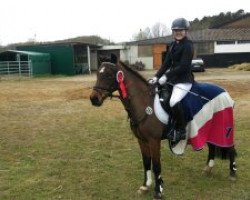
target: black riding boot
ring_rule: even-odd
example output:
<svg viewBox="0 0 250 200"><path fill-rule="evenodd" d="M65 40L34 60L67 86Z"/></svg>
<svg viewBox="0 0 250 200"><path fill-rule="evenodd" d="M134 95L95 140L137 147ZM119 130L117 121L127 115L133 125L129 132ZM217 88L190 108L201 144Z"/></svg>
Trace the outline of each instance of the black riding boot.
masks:
<svg viewBox="0 0 250 200"><path fill-rule="evenodd" d="M175 129L172 133L172 141L177 142L179 142L181 140L185 140L186 138L186 127L187 123L185 119L184 111L180 102L178 102L175 106L171 108L172 114L173 119L175 124Z"/></svg>

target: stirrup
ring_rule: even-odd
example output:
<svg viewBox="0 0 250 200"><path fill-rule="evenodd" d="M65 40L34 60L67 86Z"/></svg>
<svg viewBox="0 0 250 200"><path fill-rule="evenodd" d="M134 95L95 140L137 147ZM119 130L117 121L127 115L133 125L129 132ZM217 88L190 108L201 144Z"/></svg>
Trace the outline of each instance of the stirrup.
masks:
<svg viewBox="0 0 250 200"><path fill-rule="evenodd" d="M177 143L181 140L185 140L186 138L186 131L182 129L173 129L168 133L167 138L168 139L172 142Z"/></svg>

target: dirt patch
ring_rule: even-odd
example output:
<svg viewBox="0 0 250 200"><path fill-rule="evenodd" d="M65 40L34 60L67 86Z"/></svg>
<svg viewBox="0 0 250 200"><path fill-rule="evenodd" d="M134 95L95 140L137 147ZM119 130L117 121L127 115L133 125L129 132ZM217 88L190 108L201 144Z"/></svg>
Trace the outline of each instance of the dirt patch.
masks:
<svg viewBox="0 0 250 200"><path fill-rule="evenodd" d="M89 99L89 97L92 91L92 88L90 87L88 88L82 88L74 89L70 89L64 92L64 95L67 100L74 100L85 99Z"/></svg>
<svg viewBox="0 0 250 200"><path fill-rule="evenodd" d="M96 77L93 73L91 76L62 77L57 78L49 77L51 78L34 79L18 81L0 81L0 102L4 102L33 101L45 101L58 100L62 101L69 100L73 100L88 99L91 92L96 79ZM234 99L244 98L245 99L250 99L250 72L245 72L233 71L228 69L224 70L220 69L212 69L207 71L204 73L196 73L195 76L197 81L214 83L226 89ZM143 71L142 74L146 79L154 75L155 71Z"/></svg>
<svg viewBox="0 0 250 200"><path fill-rule="evenodd" d="M250 81L236 81L220 80L216 80L212 82L222 87L228 91L231 96L235 99L245 98L250 99L250 89L249 85Z"/></svg>

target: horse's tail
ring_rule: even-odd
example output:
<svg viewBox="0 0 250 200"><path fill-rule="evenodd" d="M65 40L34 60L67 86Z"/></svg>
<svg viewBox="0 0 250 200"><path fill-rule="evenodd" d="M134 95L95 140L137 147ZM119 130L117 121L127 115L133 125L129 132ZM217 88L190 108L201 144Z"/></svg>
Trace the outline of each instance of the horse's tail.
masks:
<svg viewBox="0 0 250 200"><path fill-rule="evenodd" d="M230 157L233 157L231 156L236 157L237 155L237 153L234 147L235 146L227 147L221 147L213 145L215 149L215 157L217 157L223 159L230 159Z"/></svg>

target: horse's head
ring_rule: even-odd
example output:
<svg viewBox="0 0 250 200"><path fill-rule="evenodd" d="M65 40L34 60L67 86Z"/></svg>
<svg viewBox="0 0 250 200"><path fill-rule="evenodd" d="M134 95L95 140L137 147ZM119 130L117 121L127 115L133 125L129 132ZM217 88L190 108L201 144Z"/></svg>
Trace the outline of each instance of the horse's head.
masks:
<svg viewBox="0 0 250 200"><path fill-rule="evenodd" d="M97 80L92 92L90 96L90 99L92 103L92 105L97 106L101 106L103 102L107 97L112 96L112 93L117 90L118 90L118 85L116 77L118 71L118 67L114 64L109 62L103 62L97 72Z"/></svg>

